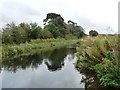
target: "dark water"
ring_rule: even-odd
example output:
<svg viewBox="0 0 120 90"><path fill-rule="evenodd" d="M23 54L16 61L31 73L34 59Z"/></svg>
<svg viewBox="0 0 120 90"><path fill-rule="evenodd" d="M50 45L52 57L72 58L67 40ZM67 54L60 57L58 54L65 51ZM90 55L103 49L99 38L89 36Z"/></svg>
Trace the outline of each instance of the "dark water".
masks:
<svg viewBox="0 0 120 90"><path fill-rule="evenodd" d="M33 55L27 56L20 56L22 57L6 60L3 62L2 75L2 87L5 88L47 88L45 87L50 88L84 88L84 83L80 84L81 76L81 74L75 69L74 64L76 60L75 51L76 53L75 48L69 48L63 47L65 48L59 48L52 50L40 52Z"/></svg>
<svg viewBox="0 0 120 90"><path fill-rule="evenodd" d="M62 48L58 48L51 50L46 51L42 51L33 55L25 56L20 56L22 57L6 60L4 60L2 64L2 88L85 88L87 89L89 85L85 82L82 82L81 83L83 75L85 78L86 76L91 77L92 74L84 72L84 74L79 72L75 67L74 64L76 62L77 58L75 55L76 51L76 49L71 47L66 47ZM98 88L97 84L90 85L90 87L92 87L97 86ZM1 80L1 75L0 78Z"/></svg>

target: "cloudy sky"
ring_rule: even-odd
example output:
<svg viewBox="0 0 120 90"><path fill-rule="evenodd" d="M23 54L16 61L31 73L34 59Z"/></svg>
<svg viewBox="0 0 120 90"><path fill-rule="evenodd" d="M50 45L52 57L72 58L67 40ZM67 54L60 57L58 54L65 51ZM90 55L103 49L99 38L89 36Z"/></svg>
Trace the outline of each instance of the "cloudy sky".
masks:
<svg viewBox="0 0 120 90"><path fill-rule="evenodd" d="M40 25L44 25L43 24L42 20L46 18L46 14L52 12L60 14L65 20L66 23L69 20L71 20L78 23L78 25L81 25L85 30L87 34L91 29L95 29L96 30L100 33L117 33L118 31L118 1L120 0L0 0L0 28L3 28L7 22L8 23L14 22L18 24L22 22L26 22L28 23L32 22L36 22Z"/></svg>

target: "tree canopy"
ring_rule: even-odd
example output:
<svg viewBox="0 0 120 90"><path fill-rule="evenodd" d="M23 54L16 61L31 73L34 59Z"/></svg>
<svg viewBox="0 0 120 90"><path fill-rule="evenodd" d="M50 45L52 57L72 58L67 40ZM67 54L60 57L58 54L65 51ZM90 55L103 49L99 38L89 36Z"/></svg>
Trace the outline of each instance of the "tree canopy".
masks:
<svg viewBox="0 0 120 90"><path fill-rule="evenodd" d="M18 44L28 42L30 42L31 39L39 39L56 38L60 38L58 37L66 38L71 37L69 38L73 37L80 38L84 36L85 36L84 29L82 27L77 25L78 24L73 21L69 20L68 19L68 23L64 22L64 21L63 17L59 14L53 13L48 13L46 16L46 17L43 21L45 24L44 28L43 28L39 25L37 23L33 23L27 24L29 23L24 23L24 22L17 25L14 23L7 24L5 28L3 28L2 33L2 43L7 44Z"/></svg>
<svg viewBox="0 0 120 90"><path fill-rule="evenodd" d="M91 30L89 33L90 36L97 36L98 34L98 32L94 30Z"/></svg>

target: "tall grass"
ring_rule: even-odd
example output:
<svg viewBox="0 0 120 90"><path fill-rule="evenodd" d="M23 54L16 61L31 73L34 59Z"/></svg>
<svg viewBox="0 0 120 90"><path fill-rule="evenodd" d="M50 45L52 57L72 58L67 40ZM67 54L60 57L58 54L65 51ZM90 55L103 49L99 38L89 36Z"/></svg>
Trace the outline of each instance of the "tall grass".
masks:
<svg viewBox="0 0 120 90"><path fill-rule="evenodd" d="M76 63L76 67L80 69L89 70L95 71L97 74L100 80L101 84L105 86L120 87L120 71L118 63L119 62L118 55L118 48L119 44L117 43L119 43L118 36L99 36L95 37L85 37L85 38L81 40L80 45L78 45L77 49L77 53L78 61Z"/></svg>
<svg viewBox="0 0 120 90"><path fill-rule="evenodd" d="M77 39L75 40L76 39L72 40L68 40L61 38L59 39L44 39L30 40L32 41L28 43L27 41L25 44L13 45L2 45L2 58L7 58L16 57L21 55L30 54L40 50L47 49L55 47L58 47L68 45L74 44L79 41Z"/></svg>

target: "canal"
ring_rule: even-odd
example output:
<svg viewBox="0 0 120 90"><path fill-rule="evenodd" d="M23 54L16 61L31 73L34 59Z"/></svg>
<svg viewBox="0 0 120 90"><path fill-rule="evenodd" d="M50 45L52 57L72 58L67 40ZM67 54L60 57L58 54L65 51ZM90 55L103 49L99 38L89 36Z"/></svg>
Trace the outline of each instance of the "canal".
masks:
<svg viewBox="0 0 120 90"><path fill-rule="evenodd" d="M2 88L85 88L85 90L88 88L89 88L89 86L87 82L82 79L88 77L89 77L88 80L93 78L93 74L84 72L85 73L80 73L75 67L75 63L77 59L76 55L76 51L75 47L71 46L67 46L67 47L56 48L48 50L42 51L32 54L28 56L22 56L14 58L7 60L3 60L2 65L2 71L0 75L0 80L2 76ZM96 86L99 87L98 84L93 84L94 89ZM95 79L95 77L93 81L92 79L92 83Z"/></svg>

